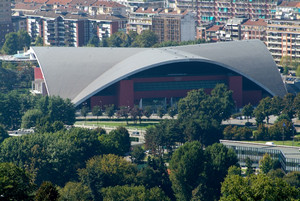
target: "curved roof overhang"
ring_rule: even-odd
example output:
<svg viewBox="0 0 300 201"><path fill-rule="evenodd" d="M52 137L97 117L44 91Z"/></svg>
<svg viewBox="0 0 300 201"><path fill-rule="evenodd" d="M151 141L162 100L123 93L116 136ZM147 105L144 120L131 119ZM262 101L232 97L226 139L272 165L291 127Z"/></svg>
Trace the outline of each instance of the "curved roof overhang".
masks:
<svg viewBox="0 0 300 201"><path fill-rule="evenodd" d="M145 70L163 65L181 62L198 62L215 64L233 71L247 78L259 86L272 95L285 96L286 90L274 61L264 44L256 40L251 41L226 42L221 43L184 46L152 49L140 48L61 48L56 47L48 48L33 48L43 73L49 95L58 95L64 98L70 98L75 105L78 105L105 88L129 76Z"/></svg>

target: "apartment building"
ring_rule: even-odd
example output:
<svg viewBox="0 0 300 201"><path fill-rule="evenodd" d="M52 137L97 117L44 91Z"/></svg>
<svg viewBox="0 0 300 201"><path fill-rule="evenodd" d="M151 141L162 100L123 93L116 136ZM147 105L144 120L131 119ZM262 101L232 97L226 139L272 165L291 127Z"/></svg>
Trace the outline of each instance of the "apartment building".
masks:
<svg viewBox="0 0 300 201"><path fill-rule="evenodd" d="M139 8L135 11L130 13L127 25L127 32L131 31L135 31L139 34L146 30L151 30L155 32L158 37L158 42L169 41L176 41L178 42L190 40L194 40L196 36L196 30L195 17L194 13L187 10L173 9L165 8L167 9L157 8Z"/></svg>
<svg viewBox="0 0 300 201"><path fill-rule="evenodd" d="M295 60L300 60L300 20L299 22L300 16L300 2L298 1L288 2L284 1L277 7L276 14L276 19L270 20L268 21L266 33L267 33L267 46L273 57L276 63L280 63L281 57L287 56Z"/></svg>
<svg viewBox="0 0 300 201"><path fill-rule="evenodd" d="M55 11L37 11L33 13L24 14L24 16L27 20L27 31L33 40L38 36L43 37L44 45L57 46L68 46L77 47L86 45L90 39L94 36L98 36L100 40L109 37L114 33L121 29L125 29L127 20L123 17L120 17L108 15L104 15L90 16L83 13L77 12L69 12L57 10Z"/></svg>
<svg viewBox="0 0 300 201"><path fill-rule="evenodd" d="M11 1L9 0L0 0L0 47L4 44L5 40L5 35L13 30L11 15Z"/></svg>
<svg viewBox="0 0 300 201"><path fill-rule="evenodd" d="M152 28L153 20L154 16L158 16L161 11L162 13L163 9L161 8L153 8L149 7L147 8L141 7L136 10L132 12L130 12L128 19L127 28L127 32L132 31L134 31L140 34L145 30L152 30Z"/></svg>
<svg viewBox="0 0 300 201"><path fill-rule="evenodd" d="M113 33L117 32L120 30L125 30L126 28L127 18L121 16L103 15L99 15L95 16L91 16L88 18L89 22L89 35L91 39L93 36L97 36L100 40L110 37Z"/></svg>
<svg viewBox="0 0 300 201"><path fill-rule="evenodd" d="M191 9L197 12L198 25L200 25L208 23L213 22L217 24L223 24L231 18L242 15L247 16L250 18L273 19L276 13L276 6L283 0L194 0L196 1L190 0L177 0L177 5L175 5L179 8Z"/></svg>
<svg viewBox="0 0 300 201"><path fill-rule="evenodd" d="M187 10L183 10L177 9L178 10L169 9L167 8L160 12L159 15L154 16L153 19L152 29L156 34L158 37L158 42L169 41L175 41L179 42L191 40L195 40L196 36L196 25L195 21L196 19L194 13L191 12L186 9Z"/></svg>
<svg viewBox="0 0 300 201"><path fill-rule="evenodd" d="M300 21L298 20L272 20L268 21L266 33L267 33L267 46L274 59L276 63L280 63L281 58L284 56L288 56L292 58L293 59L300 59Z"/></svg>
<svg viewBox="0 0 300 201"><path fill-rule="evenodd" d="M261 19L248 19L246 22L241 25L241 30L242 40L258 39L264 42L266 42L267 36L266 31L267 27L267 23L265 20Z"/></svg>
<svg viewBox="0 0 300 201"><path fill-rule="evenodd" d="M126 7L123 5L116 2L110 1L95 1L89 8L89 14L92 15L107 14L116 15L126 15Z"/></svg>

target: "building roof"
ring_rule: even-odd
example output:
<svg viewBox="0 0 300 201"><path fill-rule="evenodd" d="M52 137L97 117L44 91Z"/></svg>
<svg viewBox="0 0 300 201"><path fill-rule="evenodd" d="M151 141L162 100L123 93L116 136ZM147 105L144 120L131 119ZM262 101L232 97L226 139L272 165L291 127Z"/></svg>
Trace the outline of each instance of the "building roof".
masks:
<svg viewBox="0 0 300 201"><path fill-rule="evenodd" d="M59 5L65 5L69 4L72 0L49 0L45 3L48 5L54 5L52 4Z"/></svg>
<svg viewBox="0 0 300 201"><path fill-rule="evenodd" d="M114 8L121 7L125 7L125 6L116 2L112 1L97 1L93 3L92 6L101 7L110 7Z"/></svg>
<svg viewBox="0 0 300 201"><path fill-rule="evenodd" d="M73 0L69 3L70 5L79 6L79 5L82 6L90 6L98 0Z"/></svg>
<svg viewBox="0 0 300 201"><path fill-rule="evenodd" d="M43 6L42 4L38 4L26 3L16 3L13 9L14 10L30 11L33 11L41 9Z"/></svg>
<svg viewBox="0 0 300 201"><path fill-rule="evenodd" d="M299 1L295 1L287 2L289 1L284 1L278 6L281 7L295 7L300 8L300 2Z"/></svg>
<svg viewBox="0 0 300 201"><path fill-rule="evenodd" d="M216 43L160 48L94 48L84 47L80 48L68 47L32 47L41 68L49 95L58 95L62 97L71 99L74 104L78 105L95 94L109 86L127 77L139 72L166 64L181 62L205 62L217 65L226 68L246 77L252 81L272 95L284 96L286 93L286 89L273 59L265 45L260 40L252 40L248 41L239 41ZM198 66L201 68L206 66Z"/></svg>
<svg viewBox="0 0 300 201"><path fill-rule="evenodd" d="M215 32L223 28L223 25L215 25L206 30L206 31L210 32L209 31Z"/></svg>
<svg viewBox="0 0 300 201"><path fill-rule="evenodd" d="M232 146L248 147L261 149L268 150L278 150L282 152L285 156L287 158L295 158L300 159L300 156L299 147L286 146L276 145L268 145L259 143L255 143L239 141L224 140L220 140L221 143L225 145Z"/></svg>
<svg viewBox="0 0 300 201"><path fill-rule="evenodd" d="M156 14L160 13L163 9L164 8L155 8L149 7L145 8L143 7L139 7L138 9L133 12L135 13L139 13Z"/></svg>
<svg viewBox="0 0 300 201"><path fill-rule="evenodd" d="M267 26L267 22L265 20L261 19L251 19L247 20L244 24L243 22L243 25L258 26Z"/></svg>
<svg viewBox="0 0 300 201"><path fill-rule="evenodd" d="M99 15L88 16L88 19L90 20L109 21L118 21L122 20L120 21L125 20L123 21L127 20L127 18L123 16L119 15L118 16L114 15L103 14L99 14Z"/></svg>
<svg viewBox="0 0 300 201"><path fill-rule="evenodd" d="M47 2L49 0L25 0L22 2L27 3L34 3L43 4Z"/></svg>

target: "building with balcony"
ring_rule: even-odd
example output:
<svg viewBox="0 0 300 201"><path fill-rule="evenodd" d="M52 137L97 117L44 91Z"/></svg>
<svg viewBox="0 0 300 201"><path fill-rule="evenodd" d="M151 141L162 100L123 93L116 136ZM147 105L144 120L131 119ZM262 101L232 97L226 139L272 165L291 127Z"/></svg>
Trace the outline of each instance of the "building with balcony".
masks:
<svg viewBox="0 0 300 201"><path fill-rule="evenodd" d="M266 42L266 38L267 36L266 31L267 27L267 23L265 20L261 19L250 19L241 25L241 32L242 36L241 36L243 40L256 39L258 39L264 42Z"/></svg>
<svg viewBox="0 0 300 201"><path fill-rule="evenodd" d="M165 8L167 9L157 8L140 8L135 11L130 13L127 25L127 32L131 31L135 31L139 34L146 30L152 30L158 37L158 42L169 41L176 41L178 42L191 40L195 40L196 36L196 32L195 15L191 12L187 10L173 9Z"/></svg>
<svg viewBox="0 0 300 201"><path fill-rule="evenodd" d="M136 10L131 12L130 13L128 18L127 29L126 27L127 32L132 31L134 31L140 34L145 30L152 30L153 18L154 16L158 16L159 14L163 9L161 8L150 8L152 7L145 8L141 7Z"/></svg>
<svg viewBox="0 0 300 201"><path fill-rule="evenodd" d="M196 1L188 0L178 0L174 2L176 3L178 8L191 9L197 12L198 25L207 24L205 23L213 22L217 24L222 24L232 18L243 15L249 17L247 18L252 18L271 19L275 18L276 10L276 6L283 0L200 0Z"/></svg>
<svg viewBox="0 0 300 201"><path fill-rule="evenodd" d="M88 11L90 15L94 15L107 14L118 16L120 15L125 16L126 14L126 7L123 5L113 1L96 1L89 7L89 11Z"/></svg>
<svg viewBox="0 0 300 201"><path fill-rule="evenodd" d="M117 32L118 30L125 29L127 20L126 18L121 16L103 15L90 16L85 14L81 12L69 12L62 10L57 10L55 11L36 11L32 13L25 13L24 16L27 20L27 31L33 40L38 36L43 37L44 45L55 46L66 46L77 47L86 45L93 36L97 36L101 40L104 38L110 37L113 33Z"/></svg>
<svg viewBox="0 0 300 201"><path fill-rule="evenodd" d="M268 21L266 33L267 33L267 46L274 59L276 63L280 63L281 58L285 56L287 56L294 60L299 60L300 58L300 21L298 20L272 20Z"/></svg>
<svg viewBox="0 0 300 201"><path fill-rule="evenodd" d="M158 37L158 42L169 41L174 41L179 42L191 40L195 40L196 36L196 22L195 24L196 19L194 13L191 12L187 10L183 10L177 9L178 10L169 9L165 9L162 11L158 13L160 14L153 17L152 26L152 30Z"/></svg>

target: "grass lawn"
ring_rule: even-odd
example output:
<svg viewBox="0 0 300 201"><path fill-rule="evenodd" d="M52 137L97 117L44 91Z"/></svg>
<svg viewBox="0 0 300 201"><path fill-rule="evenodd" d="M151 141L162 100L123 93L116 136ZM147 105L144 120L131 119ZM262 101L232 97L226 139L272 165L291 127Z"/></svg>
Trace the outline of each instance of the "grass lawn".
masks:
<svg viewBox="0 0 300 201"><path fill-rule="evenodd" d="M259 143L265 144L267 142L272 142L276 145L280 145L295 146L300 147L300 141L294 141L294 144L293 141L289 140L291 141L284 141L284 145L282 141L275 141L271 140L269 141L250 141L248 142Z"/></svg>
<svg viewBox="0 0 300 201"><path fill-rule="evenodd" d="M126 121L107 121L103 122L99 121L97 124L97 121L85 121L87 122L82 121L78 121L74 124L79 125L85 125L92 126L107 127L117 127L122 126L131 129L140 129L144 130L160 122L155 121L151 122L152 121L142 122L141 124L139 123L135 123L131 121L128 122L128 126L126 123Z"/></svg>

